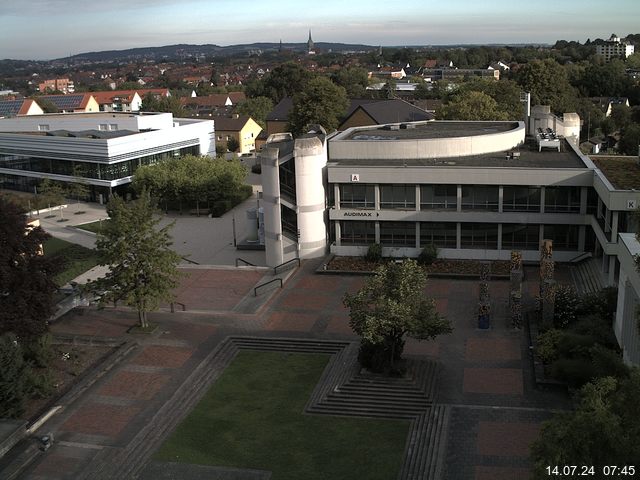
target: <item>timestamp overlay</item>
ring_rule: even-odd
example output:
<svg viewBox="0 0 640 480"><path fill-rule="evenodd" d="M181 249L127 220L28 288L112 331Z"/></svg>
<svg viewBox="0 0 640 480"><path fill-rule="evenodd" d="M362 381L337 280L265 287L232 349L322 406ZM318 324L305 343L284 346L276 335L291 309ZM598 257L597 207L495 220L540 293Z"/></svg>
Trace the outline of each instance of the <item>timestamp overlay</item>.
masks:
<svg viewBox="0 0 640 480"><path fill-rule="evenodd" d="M586 465L552 465L545 467L547 475L551 478L575 478L584 477L605 478L640 478L640 473L636 477L636 473L640 471L640 465L638 470L635 465L606 465L597 467Z"/></svg>

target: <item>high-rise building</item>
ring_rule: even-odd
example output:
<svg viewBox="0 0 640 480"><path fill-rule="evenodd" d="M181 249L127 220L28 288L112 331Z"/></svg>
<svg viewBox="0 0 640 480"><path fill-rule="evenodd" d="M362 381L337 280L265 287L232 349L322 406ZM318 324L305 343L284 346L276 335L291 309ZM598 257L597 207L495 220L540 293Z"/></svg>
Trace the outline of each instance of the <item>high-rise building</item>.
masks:
<svg viewBox="0 0 640 480"><path fill-rule="evenodd" d="M610 38L602 45L596 45L596 53L604 57L608 63L612 58L620 58L625 59L634 53L634 45L624 39L622 39L615 34L612 34Z"/></svg>

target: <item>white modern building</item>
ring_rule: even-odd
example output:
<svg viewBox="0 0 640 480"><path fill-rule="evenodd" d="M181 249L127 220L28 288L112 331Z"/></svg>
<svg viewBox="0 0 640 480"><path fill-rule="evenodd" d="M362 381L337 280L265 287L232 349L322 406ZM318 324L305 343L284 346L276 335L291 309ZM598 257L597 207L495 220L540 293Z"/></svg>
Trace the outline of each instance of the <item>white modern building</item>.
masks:
<svg viewBox="0 0 640 480"><path fill-rule="evenodd" d="M638 274L620 260L628 248L619 235L636 231L635 211L640 205L640 185L633 185L633 177L624 173L640 170L635 158L622 165L585 156L576 148L581 120L574 113L557 118L544 109L533 109L527 122L486 122L428 121L352 128L327 136L317 127L310 133L294 140L289 133L272 135L260 155L263 174L265 241L268 265L274 266L291 259L320 257L329 252L339 255L364 255L371 244L380 243L386 257L416 257L425 246L434 244L443 258L472 259L509 259L511 250L521 250L525 261L538 261L541 240L553 239L554 260L562 262L576 261L590 256L597 259L609 286ZM628 354L628 362L638 362L637 354ZM640 278L634 302L640 298ZM624 336L618 339L630 338L627 325Z"/></svg>
<svg viewBox="0 0 640 480"><path fill-rule="evenodd" d="M614 58L618 58L625 59L634 53L634 45L624 39L622 39L615 34L612 34L610 38L602 45L596 45L596 54L603 56L606 62L608 62Z"/></svg>
<svg viewBox="0 0 640 480"><path fill-rule="evenodd" d="M214 121L175 118L169 113L92 113L34 115L14 118L0 119L0 187L33 192L43 177L64 182L78 181L75 175L80 175L90 188L90 198L96 201L105 200L114 190L123 189L131 182L134 172L139 166L153 164L168 158L189 154L215 156Z"/></svg>

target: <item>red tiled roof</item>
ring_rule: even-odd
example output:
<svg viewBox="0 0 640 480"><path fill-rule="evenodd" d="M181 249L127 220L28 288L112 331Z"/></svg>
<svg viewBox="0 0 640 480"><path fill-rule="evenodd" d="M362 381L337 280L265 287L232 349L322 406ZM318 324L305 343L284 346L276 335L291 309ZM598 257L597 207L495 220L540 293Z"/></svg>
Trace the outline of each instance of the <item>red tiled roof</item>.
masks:
<svg viewBox="0 0 640 480"><path fill-rule="evenodd" d="M114 98L118 97L124 100L125 98L129 104L132 100L137 90L115 90L113 91L108 91L92 92L92 94L96 100L100 105L113 103Z"/></svg>

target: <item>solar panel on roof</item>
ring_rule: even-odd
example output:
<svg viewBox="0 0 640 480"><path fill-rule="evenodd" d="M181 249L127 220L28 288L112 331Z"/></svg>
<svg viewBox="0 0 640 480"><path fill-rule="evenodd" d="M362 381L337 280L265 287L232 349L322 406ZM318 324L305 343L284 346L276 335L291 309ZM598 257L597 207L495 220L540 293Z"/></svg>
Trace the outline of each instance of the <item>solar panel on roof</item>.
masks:
<svg viewBox="0 0 640 480"><path fill-rule="evenodd" d="M8 101L0 102L0 116L13 116L17 115L23 103L23 100L14 100Z"/></svg>
<svg viewBox="0 0 640 480"><path fill-rule="evenodd" d="M76 108L79 108L85 95L55 95L51 96L47 96L41 97L50 101L56 105L59 109L64 110Z"/></svg>

